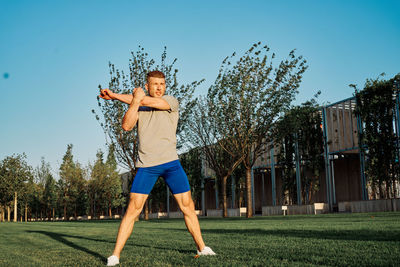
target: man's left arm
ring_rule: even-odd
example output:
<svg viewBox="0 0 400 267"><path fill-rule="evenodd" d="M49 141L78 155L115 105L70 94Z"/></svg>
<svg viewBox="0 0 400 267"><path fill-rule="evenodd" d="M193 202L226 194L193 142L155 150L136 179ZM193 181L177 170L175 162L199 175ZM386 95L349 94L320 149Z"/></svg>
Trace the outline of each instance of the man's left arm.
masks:
<svg viewBox="0 0 400 267"><path fill-rule="evenodd" d="M146 96L143 100L142 99L141 106L145 106L155 108L159 110L165 110L173 112L177 112L179 108L179 103L177 99L172 96L164 95L163 97L159 98L160 97L156 97Z"/></svg>

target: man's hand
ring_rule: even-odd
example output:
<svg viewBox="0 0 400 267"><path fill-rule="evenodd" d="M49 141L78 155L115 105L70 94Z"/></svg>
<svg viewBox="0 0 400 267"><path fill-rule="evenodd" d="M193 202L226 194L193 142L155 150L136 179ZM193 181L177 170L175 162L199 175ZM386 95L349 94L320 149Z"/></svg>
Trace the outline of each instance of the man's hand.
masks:
<svg viewBox="0 0 400 267"><path fill-rule="evenodd" d="M112 91L107 88L106 89L102 89L101 88L99 97L106 100L112 100L116 99L115 95Z"/></svg>
<svg viewBox="0 0 400 267"><path fill-rule="evenodd" d="M146 95L143 89L139 87L140 88L135 88L132 93L133 95L133 99L131 104L136 103L136 104L140 104Z"/></svg>
<svg viewBox="0 0 400 267"><path fill-rule="evenodd" d="M142 101L145 97L145 93L142 88L138 87L140 88L135 88L132 92L130 105L122 120L122 127L125 131L129 131L133 129L137 123L138 119L138 111Z"/></svg>

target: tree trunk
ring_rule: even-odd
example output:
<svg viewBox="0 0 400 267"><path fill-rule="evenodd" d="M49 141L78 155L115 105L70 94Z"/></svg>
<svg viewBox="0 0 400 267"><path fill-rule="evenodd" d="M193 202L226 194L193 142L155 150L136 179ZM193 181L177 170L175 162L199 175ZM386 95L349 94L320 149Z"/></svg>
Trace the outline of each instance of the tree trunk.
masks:
<svg viewBox="0 0 400 267"><path fill-rule="evenodd" d="M27 213L28 209L26 202L25 204L25 222L27 222L27 217L28 211Z"/></svg>
<svg viewBox="0 0 400 267"><path fill-rule="evenodd" d="M67 220L67 208L65 203L64 206L64 220Z"/></svg>
<svg viewBox="0 0 400 267"><path fill-rule="evenodd" d="M144 220L146 220L146 222L149 218L148 210L149 206L148 199L147 199L144 206Z"/></svg>
<svg viewBox="0 0 400 267"><path fill-rule="evenodd" d="M92 201L90 207L90 215L93 219L94 215L94 201Z"/></svg>
<svg viewBox="0 0 400 267"><path fill-rule="evenodd" d="M378 185L379 193L379 199L384 199L384 193L382 188L382 184L380 181Z"/></svg>
<svg viewBox="0 0 400 267"><path fill-rule="evenodd" d="M376 190L375 186L372 182L370 186L371 188L371 197L368 198L371 199L375 200L376 198L375 199L376 192L375 194Z"/></svg>
<svg viewBox="0 0 400 267"><path fill-rule="evenodd" d="M391 198L390 189L391 186L390 185L387 180L385 185L386 189L386 199L390 199Z"/></svg>
<svg viewBox="0 0 400 267"><path fill-rule="evenodd" d="M8 212L7 217L7 221L10 222L11 220L11 211L10 206L7 206L7 214Z"/></svg>
<svg viewBox="0 0 400 267"><path fill-rule="evenodd" d="M112 215L112 211L110 202L108 206L109 208L109 216L111 219Z"/></svg>
<svg viewBox="0 0 400 267"><path fill-rule="evenodd" d="M245 197L244 194L245 184L244 184L241 182L239 186L239 195L238 204L238 208L244 207L244 201Z"/></svg>
<svg viewBox="0 0 400 267"><path fill-rule="evenodd" d="M247 206L247 210L246 217L249 218L253 217L252 195L251 186L251 168L246 168L246 189L247 195L246 193Z"/></svg>
<svg viewBox="0 0 400 267"><path fill-rule="evenodd" d="M312 199L313 191L313 182L311 179L310 183L308 191L309 191L308 198L308 203L311 203Z"/></svg>
<svg viewBox="0 0 400 267"><path fill-rule="evenodd" d="M222 187L223 203L223 216L224 218L228 217L227 210L227 194L226 190L227 184L227 178L229 177L225 176L222 179Z"/></svg>
<svg viewBox="0 0 400 267"><path fill-rule="evenodd" d="M14 197L14 217L13 221L16 222L17 222L17 216L18 212L17 207L17 192L15 192Z"/></svg>
<svg viewBox="0 0 400 267"><path fill-rule="evenodd" d="M52 216L54 222L55 219L55 209L53 206L52 211Z"/></svg>

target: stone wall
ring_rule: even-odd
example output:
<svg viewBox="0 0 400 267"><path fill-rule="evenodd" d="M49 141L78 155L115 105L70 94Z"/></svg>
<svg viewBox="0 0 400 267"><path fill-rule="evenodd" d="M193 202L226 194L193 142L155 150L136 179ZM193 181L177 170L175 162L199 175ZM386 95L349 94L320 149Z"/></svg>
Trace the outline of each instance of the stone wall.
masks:
<svg viewBox="0 0 400 267"><path fill-rule="evenodd" d="M338 208L339 212L352 212L356 213L369 212L381 212L396 211L400 211L400 199L382 199L380 200L373 200L359 201L355 201L339 202L338 204Z"/></svg>

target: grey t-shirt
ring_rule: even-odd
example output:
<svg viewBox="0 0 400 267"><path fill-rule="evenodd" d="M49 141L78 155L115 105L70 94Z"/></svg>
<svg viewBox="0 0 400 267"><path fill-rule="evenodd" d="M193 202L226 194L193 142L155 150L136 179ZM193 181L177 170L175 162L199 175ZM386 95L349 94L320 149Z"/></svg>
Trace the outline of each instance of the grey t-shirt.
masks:
<svg viewBox="0 0 400 267"><path fill-rule="evenodd" d="M139 107L138 124L139 148L139 157L136 164L136 167L149 167L169 162L178 159L176 148L176 132L179 115L179 102L172 96L165 95L161 97L170 105L170 110L160 110L148 107Z"/></svg>

